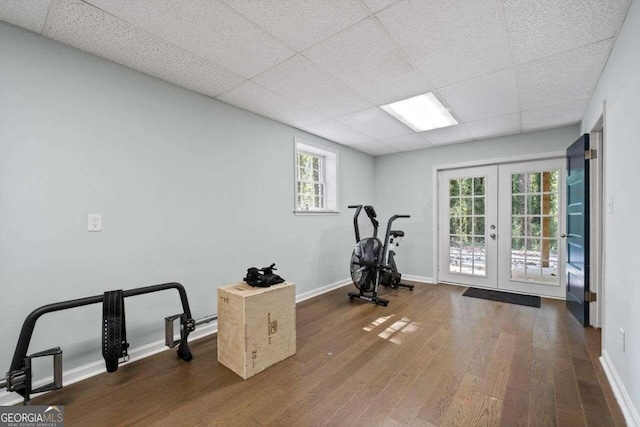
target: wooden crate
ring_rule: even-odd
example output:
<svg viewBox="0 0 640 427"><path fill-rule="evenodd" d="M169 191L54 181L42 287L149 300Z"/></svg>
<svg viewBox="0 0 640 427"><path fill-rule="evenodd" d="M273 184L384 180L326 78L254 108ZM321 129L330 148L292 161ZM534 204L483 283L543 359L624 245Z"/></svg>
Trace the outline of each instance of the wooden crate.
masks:
<svg viewBox="0 0 640 427"><path fill-rule="evenodd" d="M242 282L218 288L218 361L245 379L249 378L276 363L294 354L296 350L295 284L287 282L266 288L254 288Z"/></svg>

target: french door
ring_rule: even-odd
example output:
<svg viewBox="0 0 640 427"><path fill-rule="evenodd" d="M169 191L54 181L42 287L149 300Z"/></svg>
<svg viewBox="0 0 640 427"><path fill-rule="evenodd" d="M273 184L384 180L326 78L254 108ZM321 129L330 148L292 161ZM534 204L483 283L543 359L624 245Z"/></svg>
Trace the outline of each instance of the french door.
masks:
<svg viewBox="0 0 640 427"><path fill-rule="evenodd" d="M439 177L440 269L439 280L483 287L496 287L497 279L497 243L498 175L496 166L489 166L441 171Z"/></svg>
<svg viewBox="0 0 640 427"><path fill-rule="evenodd" d="M564 246L559 242L564 226L564 159L545 160L441 171L439 175L439 280L479 287L557 297L564 297Z"/></svg>

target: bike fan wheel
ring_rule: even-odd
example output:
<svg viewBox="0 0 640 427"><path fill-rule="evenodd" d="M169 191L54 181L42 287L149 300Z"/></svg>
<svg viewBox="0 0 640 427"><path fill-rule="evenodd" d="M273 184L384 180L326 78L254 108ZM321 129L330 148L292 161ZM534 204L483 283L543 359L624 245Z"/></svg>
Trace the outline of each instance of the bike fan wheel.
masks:
<svg viewBox="0 0 640 427"><path fill-rule="evenodd" d="M379 254L382 249L382 244L378 238L366 238L357 243L352 254L350 266L351 276L354 284L361 292L371 292L374 288L377 272L377 263Z"/></svg>

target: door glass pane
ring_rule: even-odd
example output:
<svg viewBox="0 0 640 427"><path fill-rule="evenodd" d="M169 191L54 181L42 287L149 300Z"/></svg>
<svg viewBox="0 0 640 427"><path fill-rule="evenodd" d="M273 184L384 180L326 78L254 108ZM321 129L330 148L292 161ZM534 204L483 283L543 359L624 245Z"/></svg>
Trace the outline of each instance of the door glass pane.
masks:
<svg viewBox="0 0 640 427"><path fill-rule="evenodd" d="M512 216L512 235L513 237L517 237L524 236L525 234L525 217L520 217L513 215Z"/></svg>
<svg viewBox="0 0 640 427"><path fill-rule="evenodd" d="M450 179L450 197L460 196L460 180L456 179L452 179L451 181Z"/></svg>
<svg viewBox="0 0 640 427"><path fill-rule="evenodd" d="M528 179L527 182L527 189L526 189L528 193L539 193L541 190L541 173L531 173L527 174Z"/></svg>
<svg viewBox="0 0 640 427"><path fill-rule="evenodd" d="M542 283L555 284L558 279L558 247L557 249L558 239L544 239L542 242L542 252L543 256L542 263Z"/></svg>
<svg viewBox="0 0 640 427"><path fill-rule="evenodd" d="M473 225L472 220L473 222L473 217L471 216L466 216L461 218L461 234L466 236L470 236L473 235L472 227Z"/></svg>
<svg viewBox="0 0 640 427"><path fill-rule="evenodd" d="M558 206L557 195L549 194L544 194L542 197L542 215L557 215L557 210Z"/></svg>
<svg viewBox="0 0 640 427"><path fill-rule="evenodd" d="M478 276L486 276L486 243L484 238L485 232L485 177L470 177L472 178L454 179L449 180L449 237L450 241L449 256L449 272Z"/></svg>
<svg viewBox="0 0 640 427"><path fill-rule="evenodd" d="M551 238L557 239L558 235L558 216L552 217L543 217L543 226L542 237Z"/></svg>
<svg viewBox="0 0 640 427"><path fill-rule="evenodd" d="M475 275L484 276L486 267L486 252L485 237L475 237L473 241L473 274Z"/></svg>
<svg viewBox="0 0 640 427"><path fill-rule="evenodd" d="M525 268L525 238L512 238L511 249L511 278L518 280L524 280Z"/></svg>
<svg viewBox="0 0 640 427"><path fill-rule="evenodd" d="M450 234L453 235L457 235L461 234L461 230L460 225L461 221L461 217L457 216L451 216L450 219Z"/></svg>
<svg viewBox="0 0 640 427"><path fill-rule="evenodd" d="M525 174L512 174L512 194L521 194L525 193Z"/></svg>
<svg viewBox="0 0 640 427"><path fill-rule="evenodd" d="M484 215L485 213L485 197L474 197L474 202L473 211L474 215Z"/></svg>
<svg viewBox="0 0 640 427"><path fill-rule="evenodd" d="M528 263L527 262L526 271L525 281L540 283L541 281L541 271L539 266L533 266Z"/></svg>
<svg viewBox="0 0 640 427"><path fill-rule="evenodd" d="M526 280L528 281L541 282L541 244L540 239L527 238L525 246L526 246L526 251L525 255L526 261Z"/></svg>
<svg viewBox="0 0 640 427"><path fill-rule="evenodd" d="M536 237L540 237L541 233L541 217L537 216L527 216L526 234L527 236Z"/></svg>
<svg viewBox="0 0 640 427"><path fill-rule="evenodd" d="M460 215L461 199L456 197L452 197L451 199L450 197L450 215Z"/></svg>
<svg viewBox="0 0 640 427"><path fill-rule="evenodd" d="M558 246L559 200L558 185L559 171L545 171L523 174L512 174L511 241L511 279L543 284L558 285Z"/></svg>
<svg viewBox="0 0 640 427"><path fill-rule="evenodd" d="M450 256L449 254L450 261L450 266L449 271L459 273L460 271L460 236L450 236Z"/></svg>
<svg viewBox="0 0 640 427"><path fill-rule="evenodd" d="M515 215L523 215L525 214L524 201L525 196L512 196L512 214Z"/></svg>
<svg viewBox="0 0 640 427"><path fill-rule="evenodd" d="M528 216L529 215L540 215L541 211L541 199L540 195L528 195L527 198L527 205L526 207Z"/></svg>
<svg viewBox="0 0 640 427"><path fill-rule="evenodd" d="M467 178L465 179L461 179L460 181L461 191L461 195L464 196L471 196L472 194L473 178Z"/></svg>
<svg viewBox="0 0 640 427"><path fill-rule="evenodd" d="M484 177L480 177L478 178L474 178L474 187L473 194L477 196L483 196L485 193L484 185L485 179Z"/></svg>
<svg viewBox="0 0 640 427"><path fill-rule="evenodd" d="M472 213L472 209L473 199L471 198L465 197L467 198L462 198L460 202L460 215L471 215Z"/></svg>
<svg viewBox="0 0 640 427"><path fill-rule="evenodd" d="M543 172L542 176L543 182L543 192L547 192L555 194L559 193L558 192L558 175L557 171L546 171L548 172Z"/></svg>
<svg viewBox="0 0 640 427"><path fill-rule="evenodd" d="M473 234L476 236L484 236L485 234L485 218L483 217L475 217L474 219Z"/></svg>
<svg viewBox="0 0 640 427"><path fill-rule="evenodd" d="M533 257L537 257L539 262L541 244L540 243L540 239L535 239L527 236L525 246L527 254L528 259L533 259Z"/></svg>
<svg viewBox="0 0 640 427"><path fill-rule="evenodd" d="M461 272L465 274L473 274L473 238L468 236L462 236L461 239Z"/></svg>

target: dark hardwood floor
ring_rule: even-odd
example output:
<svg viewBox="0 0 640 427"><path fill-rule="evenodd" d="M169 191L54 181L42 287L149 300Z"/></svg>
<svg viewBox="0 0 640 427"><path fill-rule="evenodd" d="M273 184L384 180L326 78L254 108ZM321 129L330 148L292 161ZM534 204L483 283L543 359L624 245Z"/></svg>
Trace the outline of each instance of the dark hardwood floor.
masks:
<svg viewBox="0 0 640 427"><path fill-rule="evenodd" d="M64 404L66 426L126 425L130 424L178 426L203 425L253 426L258 425L309 426L327 425L396 426L484 425L519 426L622 426L625 422L599 363L600 331L583 327L566 311L563 301L544 299L540 309L465 297L461 295L466 288L446 285L417 284L415 291L400 290L385 292L391 302L387 308L349 300L346 294L352 287L345 287L297 305L297 354L245 381L217 362L215 335L192 342L193 360L190 364L177 359L173 349L121 368L116 373L97 376L33 400L33 404Z"/></svg>

